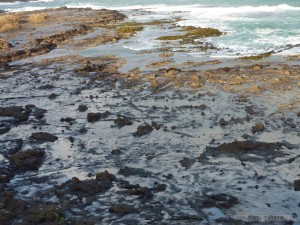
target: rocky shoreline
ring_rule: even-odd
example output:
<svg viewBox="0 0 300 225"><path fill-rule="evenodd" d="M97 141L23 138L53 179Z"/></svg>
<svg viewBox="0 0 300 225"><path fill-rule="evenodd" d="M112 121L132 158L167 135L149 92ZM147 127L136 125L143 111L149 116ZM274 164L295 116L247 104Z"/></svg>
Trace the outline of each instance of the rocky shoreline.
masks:
<svg viewBox="0 0 300 225"><path fill-rule="evenodd" d="M198 51L206 51L216 48L200 38L223 35L221 31L211 28L177 27L178 18L142 22L130 20L120 12L108 10L76 9L59 8L30 12L0 14L0 93L0 224L202 224L258 224L257 219L250 216L287 216L276 221L263 220L259 224L297 224L300 204L298 197L300 188L299 178L300 94L300 56L255 58L243 59L201 61L190 58L183 60L177 56L178 45L186 45ZM115 55L116 46L133 38L144 29L174 30L174 35L162 35L156 39L162 42L163 47L157 51ZM89 54L95 50L97 54Z"/></svg>

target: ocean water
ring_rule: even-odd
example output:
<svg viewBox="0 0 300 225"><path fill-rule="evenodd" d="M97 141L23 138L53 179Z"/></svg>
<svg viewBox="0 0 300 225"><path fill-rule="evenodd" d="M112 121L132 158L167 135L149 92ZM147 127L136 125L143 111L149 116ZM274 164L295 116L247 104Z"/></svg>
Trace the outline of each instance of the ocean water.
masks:
<svg viewBox="0 0 300 225"><path fill-rule="evenodd" d="M130 1L120 0L88 0L84 1L74 0L41 0L39 1L4 3L0 3L0 9L8 11L25 11L64 6L71 7L88 7L96 9L105 8L120 10L123 12L132 20L166 19L171 18L180 17L184 20L179 21L177 25L190 25L200 27L211 27L219 29L225 33L223 36L205 39L220 49L219 51L208 53L214 56L234 56L258 54L270 51L274 51L280 54L300 54L300 0L246 0L242 1L236 0L171 0L167 1L161 0L134 0ZM160 32L145 29L132 40L125 44L124 47L137 51L158 48L161 44L155 39ZM148 13L140 14L136 13L137 9L146 11ZM204 53L192 52L196 56L200 56Z"/></svg>

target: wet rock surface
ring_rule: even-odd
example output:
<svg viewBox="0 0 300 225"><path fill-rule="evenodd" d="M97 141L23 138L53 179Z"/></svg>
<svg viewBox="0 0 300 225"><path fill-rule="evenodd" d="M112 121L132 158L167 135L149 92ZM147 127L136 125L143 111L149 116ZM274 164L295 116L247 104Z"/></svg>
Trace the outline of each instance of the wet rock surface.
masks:
<svg viewBox="0 0 300 225"><path fill-rule="evenodd" d="M41 165L45 155L45 151L41 150L37 150L29 149L31 150L20 151L17 153L9 157L10 163L19 170L37 170L40 166Z"/></svg>
<svg viewBox="0 0 300 225"><path fill-rule="evenodd" d="M35 132L37 133L32 133L30 137L31 139L42 142L55 142L58 138L58 137L52 134L45 132Z"/></svg>
<svg viewBox="0 0 300 225"><path fill-rule="evenodd" d="M258 224L244 219L248 215L291 215L298 212L299 178L299 84L298 86L300 66L295 62L284 60L279 63L268 61L258 63L233 61L204 63L200 62L180 62L174 53L170 54L171 60L147 67L158 53L136 54L125 59L103 54L124 44L121 36L108 26L119 24L126 17L118 12L107 10L94 11L89 9L56 9L47 11L21 13L19 19L24 20L16 30L2 32L5 48L1 49L0 84L0 224L66 224L190 224L194 225L219 224ZM147 56L144 65L126 61ZM60 24L54 30L44 24ZM17 39L19 31L24 31L24 37ZM269 221L261 221L265 225L275 224ZM18 40L20 44L9 46L5 43L16 43ZM127 41L139 37L129 35ZM280 225L293 222L279 221ZM32 38L25 36L33 33ZM97 45L110 42L102 46Z"/></svg>

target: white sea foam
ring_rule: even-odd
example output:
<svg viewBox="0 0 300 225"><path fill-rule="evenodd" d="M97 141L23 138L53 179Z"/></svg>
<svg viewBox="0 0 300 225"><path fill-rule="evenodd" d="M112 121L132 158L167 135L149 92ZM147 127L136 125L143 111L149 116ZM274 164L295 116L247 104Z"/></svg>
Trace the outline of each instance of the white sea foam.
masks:
<svg viewBox="0 0 300 225"><path fill-rule="evenodd" d="M46 7L33 7L33 6L31 7L27 6L29 7L18 8L14 9L14 8L7 9L7 11L12 12L18 12L29 11L42 10L48 8Z"/></svg>

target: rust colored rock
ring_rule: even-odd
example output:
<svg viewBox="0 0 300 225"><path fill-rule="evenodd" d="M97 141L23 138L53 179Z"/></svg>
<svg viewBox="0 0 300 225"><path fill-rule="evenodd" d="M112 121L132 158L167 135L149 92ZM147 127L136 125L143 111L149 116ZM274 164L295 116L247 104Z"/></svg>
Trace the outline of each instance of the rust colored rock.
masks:
<svg viewBox="0 0 300 225"><path fill-rule="evenodd" d="M257 124L254 126L253 126L251 130L252 130L252 133L261 132L259 131L264 131L265 129L265 127L263 123L259 123Z"/></svg>
<svg viewBox="0 0 300 225"><path fill-rule="evenodd" d="M0 49L9 49L11 46L12 45L5 40L0 38Z"/></svg>

